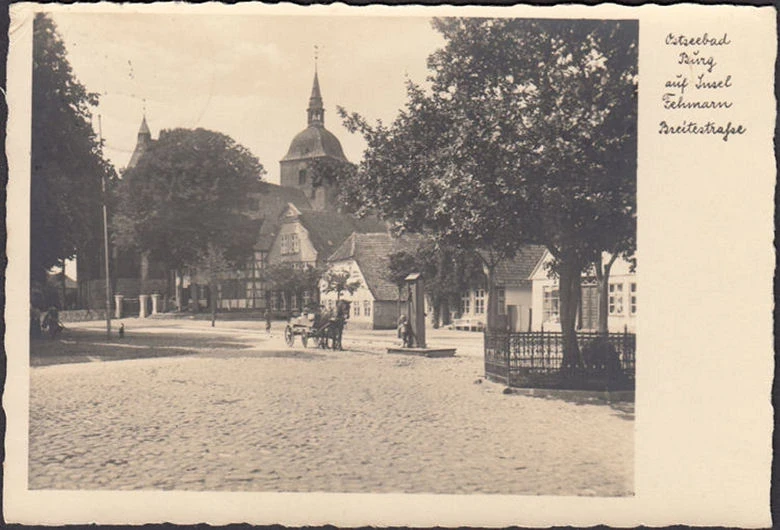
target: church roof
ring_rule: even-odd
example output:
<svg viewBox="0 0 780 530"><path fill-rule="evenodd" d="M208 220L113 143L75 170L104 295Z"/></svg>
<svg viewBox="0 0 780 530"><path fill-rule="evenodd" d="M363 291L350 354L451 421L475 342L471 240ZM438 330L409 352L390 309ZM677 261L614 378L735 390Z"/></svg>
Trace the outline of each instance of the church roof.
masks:
<svg viewBox="0 0 780 530"><path fill-rule="evenodd" d="M346 160L341 144L337 137L321 125L317 124L312 124L304 130L297 134L292 141L287 153L282 160L283 161L320 157L328 156L342 160Z"/></svg>
<svg viewBox="0 0 780 530"><path fill-rule="evenodd" d="M137 143L129 161L127 165L127 169L135 167L146 152L153 142L151 138L151 133L147 123L145 115L144 114L138 133Z"/></svg>
<svg viewBox="0 0 780 530"><path fill-rule="evenodd" d="M147 123L145 115L143 117L141 126L140 126L138 134L140 135L143 134L149 135L151 134Z"/></svg>
<svg viewBox="0 0 780 530"><path fill-rule="evenodd" d="M324 107L317 72L315 71L307 114L308 126L294 137L287 152L282 161L322 157L327 156L342 160L346 160L342 147L338 138L324 127Z"/></svg>
<svg viewBox="0 0 780 530"><path fill-rule="evenodd" d="M354 260L357 264L369 289L376 300L385 300L398 301L398 287L388 279L390 262L390 255L402 251L414 251L423 241L423 236L411 234L396 238L387 233L356 233L351 234L347 240L342 243L330 257L327 261L332 262L350 259Z"/></svg>
<svg viewBox="0 0 780 530"><path fill-rule="evenodd" d="M318 110L323 108L322 98L318 79L318 75L315 69L315 73L312 88L312 92L310 98L309 108Z"/></svg>

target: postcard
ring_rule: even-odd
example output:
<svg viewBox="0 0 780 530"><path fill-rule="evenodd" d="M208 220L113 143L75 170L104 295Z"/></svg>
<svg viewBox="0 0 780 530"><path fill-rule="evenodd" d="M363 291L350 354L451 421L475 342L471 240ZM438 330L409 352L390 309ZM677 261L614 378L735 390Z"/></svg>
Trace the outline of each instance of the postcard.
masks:
<svg viewBox="0 0 780 530"><path fill-rule="evenodd" d="M759 527L769 526L773 360L772 317L776 16L774 9L742 6L351 6L19 3L11 6L8 99L7 376L3 404L7 419L4 512L8 522L47 524L233 523L358 526L708 525Z"/></svg>

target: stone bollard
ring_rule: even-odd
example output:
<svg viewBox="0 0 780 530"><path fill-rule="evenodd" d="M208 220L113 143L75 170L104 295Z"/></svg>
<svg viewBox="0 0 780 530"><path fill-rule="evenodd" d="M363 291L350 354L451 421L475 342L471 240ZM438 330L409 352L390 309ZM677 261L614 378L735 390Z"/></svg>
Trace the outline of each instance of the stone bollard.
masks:
<svg viewBox="0 0 780 530"><path fill-rule="evenodd" d="M147 318L147 301L150 295L140 294L139 297L139 318Z"/></svg>
<svg viewBox="0 0 780 530"><path fill-rule="evenodd" d="M160 308L159 307L161 296L159 293L155 293L151 295L152 303L152 310L151 314L154 315L158 314Z"/></svg>
<svg viewBox="0 0 780 530"><path fill-rule="evenodd" d="M122 295L116 295L114 296L115 300L115 319L119 319L123 317L123 300L124 296Z"/></svg>

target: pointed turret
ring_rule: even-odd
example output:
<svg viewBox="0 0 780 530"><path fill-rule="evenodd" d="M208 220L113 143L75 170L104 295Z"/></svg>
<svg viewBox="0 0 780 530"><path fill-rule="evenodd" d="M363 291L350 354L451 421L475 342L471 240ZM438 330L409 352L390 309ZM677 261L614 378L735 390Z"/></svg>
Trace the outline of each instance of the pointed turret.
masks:
<svg viewBox="0 0 780 530"><path fill-rule="evenodd" d="M324 109L320 89L316 67L314 77L311 95L309 101L309 106L307 110L308 114L308 125L315 125L324 126Z"/></svg>
<svg viewBox="0 0 780 530"><path fill-rule="evenodd" d="M137 143L130 160L127 165L127 169L135 167L152 142L151 133L147 123L145 115L144 114L137 136Z"/></svg>
<svg viewBox="0 0 780 530"><path fill-rule="evenodd" d="M138 136L141 137L142 135L147 136L151 139L151 134L147 123L145 115L144 114L142 121L142 123L139 129Z"/></svg>

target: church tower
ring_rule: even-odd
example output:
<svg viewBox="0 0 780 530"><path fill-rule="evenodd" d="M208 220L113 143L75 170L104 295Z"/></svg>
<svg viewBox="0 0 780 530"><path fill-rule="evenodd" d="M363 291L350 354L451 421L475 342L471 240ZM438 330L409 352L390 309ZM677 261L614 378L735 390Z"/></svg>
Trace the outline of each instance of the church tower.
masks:
<svg viewBox="0 0 780 530"><path fill-rule="evenodd" d="M280 162L280 182L282 186L301 189L305 193L314 209L319 210L334 209L338 191L332 183L313 181L309 166L312 161L318 159L328 159L341 162L347 162L340 142L336 136L325 128L324 121L324 107L319 83L317 70L315 65L315 70L312 89L307 110L307 128L296 135L292 141L287 153Z"/></svg>
<svg viewBox="0 0 780 530"><path fill-rule="evenodd" d="M129 162L128 161L127 169L135 167L144 154L148 149L152 142L151 134L144 114L140 128L137 137L137 143Z"/></svg>

